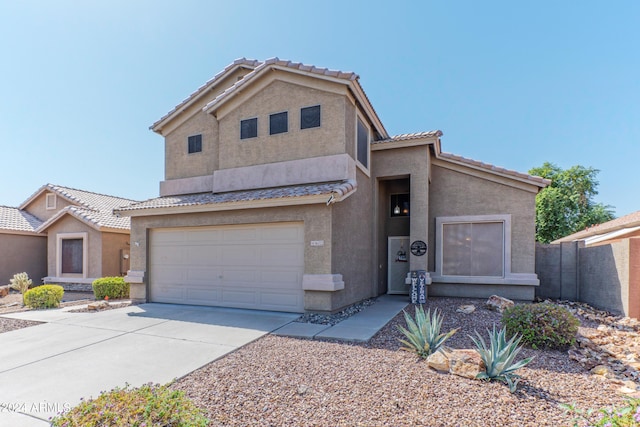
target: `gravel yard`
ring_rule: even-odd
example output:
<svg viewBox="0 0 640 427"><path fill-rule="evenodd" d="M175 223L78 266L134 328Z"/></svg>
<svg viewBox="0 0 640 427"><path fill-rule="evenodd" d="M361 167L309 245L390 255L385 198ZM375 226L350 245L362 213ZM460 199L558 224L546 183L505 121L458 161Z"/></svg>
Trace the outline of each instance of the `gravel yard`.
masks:
<svg viewBox="0 0 640 427"><path fill-rule="evenodd" d="M269 335L194 372L176 382L172 387L183 390L200 406L207 410L213 426L257 425L342 426L555 426L571 425L572 417L558 407L558 403L574 403L583 408L596 408L624 403L624 395L616 391L621 386L591 373L562 352L523 350L518 357L535 356L534 362L519 371L523 378L516 393L511 395L507 386L500 383L487 383L435 372L410 353L399 350L397 325L405 323L401 313L367 344L359 344L278 337ZM500 314L482 308L484 300L435 298L428 301L427 307L438 307L444 314L443 332L456 327L460 329L446 344L454 348L474 348L469 336L475 329L486 335L485 330L500 321ZM456 308L463 304L474 304L477 310L470 314L457 313ZM586 328L598 327L592 322Z"/></svg>

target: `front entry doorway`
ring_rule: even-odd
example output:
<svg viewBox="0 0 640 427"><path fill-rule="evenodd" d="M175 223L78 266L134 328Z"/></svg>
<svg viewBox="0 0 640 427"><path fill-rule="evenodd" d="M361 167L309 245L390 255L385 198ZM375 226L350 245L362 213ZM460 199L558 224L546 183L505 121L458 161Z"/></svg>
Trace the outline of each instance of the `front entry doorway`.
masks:
<svg viewBox="0 0 640 427"><path fill-rule="evenodd" d="M388 271L387 286L388 284L387 294L408 294L408 287L405 283L405 279L409 271L409 252L410 238L407 236L388 236L388 255L387 259Z"/></svg>

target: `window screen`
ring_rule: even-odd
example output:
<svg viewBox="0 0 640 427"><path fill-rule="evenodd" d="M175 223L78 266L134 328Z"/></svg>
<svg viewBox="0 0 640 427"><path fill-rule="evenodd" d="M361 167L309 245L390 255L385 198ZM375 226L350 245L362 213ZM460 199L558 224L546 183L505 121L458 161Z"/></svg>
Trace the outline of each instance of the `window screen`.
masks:
<svg viewBox="0 0 640 427"><path fill-rule="evenodd" d="M62 247L62 258L61 262L62 266L62 273L83 274L83 239L65 239L61 241Z"/></svg>
<svg viewBox="0 0 640 427"><path fill-rule="evenodd" d="M188 154L200 152L202 151L202 135L195 135L193 136L189 136L188 139Z"/></svg>
<svg viewBox="0 0 640 427"><path fill-rule="evenodd" d="M442 274L454 276L483 276L500 277L504 275L504 227L502 222L479 222L477 223L463 223L443 224L442 263Z"/></svg>
<svg viewBox="0 0 640 427"><path fill-rule="evenodd" d="M300 128L303 129L318 127L320 127L321 122L320 117L320 105L316 106L301 108L300 123Z"/></svg>
<svg viewBox="0 0 640 427"><path fill-rule="evenodd" d="M369 137L367 128L359 118L357 124L357 159L364 167L368 168Z"/></svg>
<svg viewBox="0 0 640 427"><path fill-rule="evenodd" d="M284 133L288 131L288 112L281 112L283 113L270 114L270 135L278 134L280 133Z"/></svg>
<svg viewBox="0 0 640 427"><path fill-rule="evenodd" d="M244 139L257 137L257 132L258 118L253 118L251 119L241 120L241 139Z"/></svg>

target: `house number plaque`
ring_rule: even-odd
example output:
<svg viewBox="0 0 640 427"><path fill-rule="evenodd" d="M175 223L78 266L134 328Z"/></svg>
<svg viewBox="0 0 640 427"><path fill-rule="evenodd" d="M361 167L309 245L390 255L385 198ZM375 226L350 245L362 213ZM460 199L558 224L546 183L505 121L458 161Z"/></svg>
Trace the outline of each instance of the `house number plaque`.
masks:
<svg viewBox="0 0 640 427"><path fill-rule="evenodd" d="M415 240L417 241L412 242L410 247L411 253L415 256L422 256L426 254L427 250L427 244L423 241L419 240Z"/></svg>

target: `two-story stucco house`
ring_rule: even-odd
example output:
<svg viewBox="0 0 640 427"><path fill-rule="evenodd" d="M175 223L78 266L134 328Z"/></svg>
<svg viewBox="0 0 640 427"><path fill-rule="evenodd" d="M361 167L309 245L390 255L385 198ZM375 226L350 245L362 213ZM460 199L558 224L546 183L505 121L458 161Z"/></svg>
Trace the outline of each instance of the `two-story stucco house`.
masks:
<svg viewBox="0 0 640 427"><path fill-rule="evenodd" d="M441 152L440 131L389 136L355 74L273 59L260 61L242 59L232 63L150 127L165 138L165 180L160 183L160 197L115 210L120 215L131 217L131 296L138 300L290 311L333 311L363 299L386 293L407 293L406 276L412 270L429 271L429 295L486 297L494 293L517 299L532 300L538 280L534 272L535 195L549 181Z"/></svg>

